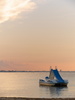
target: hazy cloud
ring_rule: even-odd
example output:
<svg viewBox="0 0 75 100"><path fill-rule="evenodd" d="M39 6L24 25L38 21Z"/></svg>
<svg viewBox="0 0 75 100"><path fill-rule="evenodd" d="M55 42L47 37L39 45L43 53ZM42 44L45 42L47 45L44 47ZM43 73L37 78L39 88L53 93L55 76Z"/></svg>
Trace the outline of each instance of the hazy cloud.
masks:
<svg viewBox="0 0 75 100"><path fill-rule="evenodd" d="M32 69L32 68L31 64L24 63L24 64L19 62L9 61L0 60L0 70L27 70Z"/></svg>
<svg viewBox="0 0 75 100"><path fill-rule="evenodd" d="M19 14L24 11L25 12L33 10L36 6L36 3L35 3L30 0L0 0L0 23L2 23L10 19L13 19L18 17L18 13Z"/></svg>
<svg viewBox="0 0 75 100"><path fill-rule="evenodd" d="M10 66L10 64L6 61L1 60L0 63L0 68L5 68Z"/></svg>

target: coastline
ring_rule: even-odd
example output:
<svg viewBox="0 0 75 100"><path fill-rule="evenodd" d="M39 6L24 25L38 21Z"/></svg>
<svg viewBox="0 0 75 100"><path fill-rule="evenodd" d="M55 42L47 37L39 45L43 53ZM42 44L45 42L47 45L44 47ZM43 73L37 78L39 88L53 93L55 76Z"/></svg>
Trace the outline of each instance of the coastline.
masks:
<svg viewBox="0 0 75 100"><path fill-rule="evenodd" d="M0 100L75 100L75 98L31 98L19 97L0 97Z"/></svg>

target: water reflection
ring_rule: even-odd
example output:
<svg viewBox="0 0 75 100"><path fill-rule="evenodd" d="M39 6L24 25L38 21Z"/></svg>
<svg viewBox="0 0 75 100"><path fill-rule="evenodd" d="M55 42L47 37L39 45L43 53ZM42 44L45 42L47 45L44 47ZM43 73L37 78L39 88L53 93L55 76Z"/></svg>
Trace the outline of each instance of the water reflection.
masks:
<svg viewBox="0 0 75 100"><path fill-rule="evenodd" d="M64 94L64 90L67 90L69 88L65 87L51 87L49 88L50 90L51 95L54 95L59 96Z"/></svg>
<svg viewBox="0 0 75 100"><path fill-rule="evenodd" d="M40 86L41 90L41 93L43 91L47 94L49 95L47 96L54 97L63 97L61 96L66 94L65 93L68 89L68 87L56 87L44 86Z"/></svg>

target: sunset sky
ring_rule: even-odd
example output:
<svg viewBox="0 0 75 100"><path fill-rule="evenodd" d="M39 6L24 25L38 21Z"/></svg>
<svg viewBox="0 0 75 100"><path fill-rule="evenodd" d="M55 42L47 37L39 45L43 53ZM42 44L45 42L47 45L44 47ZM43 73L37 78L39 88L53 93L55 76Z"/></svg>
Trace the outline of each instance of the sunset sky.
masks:
<svg viewBox="0 0 75 100"><path fill-rule="evenodd" d="M50 66L53 66L53 69L56 65L59 70L61 69L67 71L75 71L75 0L0 0L0 70L49 70Z"/></svg>

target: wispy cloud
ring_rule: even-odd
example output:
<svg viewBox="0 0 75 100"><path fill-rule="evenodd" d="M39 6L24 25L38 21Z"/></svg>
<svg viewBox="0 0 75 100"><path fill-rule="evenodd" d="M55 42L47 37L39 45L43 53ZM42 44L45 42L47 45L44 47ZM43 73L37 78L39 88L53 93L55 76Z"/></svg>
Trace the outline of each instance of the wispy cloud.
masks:
<svg viewBox="0 0 75 100"><path fill-rule="evenodd" d="M29 63L25 63L12 61L0 60L0 70L30 70L34 69L34 68L33 64Z"/></svg>
<svg viewBox="0 0 75 100"><path fill-rule="evenodd" d="M0 70L19 70L17 69L22 70L19 68L24 67L26 66L27 68L28 64L23 64L15 62L9 61L0 60Z"/></svg>
<svg viewBox="0 0 75 100"><path fill-rule="evenodd" d="M0 0L0 23L2 23L8 20L12 19L17 18L20 13L23 12L31 11L36 7L36 3L31 1L32 0Z"/></svg>
<svg viewBox="0 0 75 100"><path fill-rule="evenodd" d="M2 60L0 62L0 69L2 67L6 67L10 65L6 62Z"/></svg>

